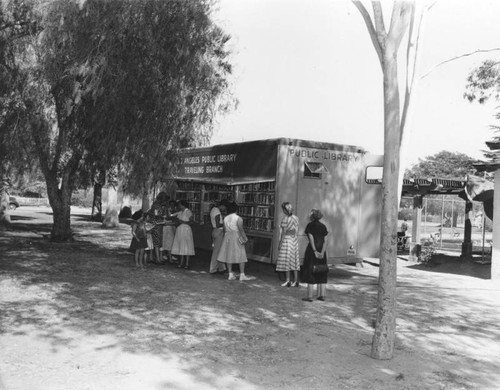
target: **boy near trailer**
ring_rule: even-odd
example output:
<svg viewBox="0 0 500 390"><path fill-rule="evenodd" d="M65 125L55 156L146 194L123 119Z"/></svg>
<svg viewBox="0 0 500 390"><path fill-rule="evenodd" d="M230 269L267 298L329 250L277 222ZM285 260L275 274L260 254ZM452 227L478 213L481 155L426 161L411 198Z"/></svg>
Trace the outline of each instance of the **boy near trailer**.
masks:
<svg viewBox="0 0 500 390"><path fill-rule="evenodd" d="M135 265L139 268L144 269L145 261L145 250L148 246L147 240L147 236L144 219L142 217L136 221L132 225L132 242L131 240L130 250L134 252Z"/></svg>

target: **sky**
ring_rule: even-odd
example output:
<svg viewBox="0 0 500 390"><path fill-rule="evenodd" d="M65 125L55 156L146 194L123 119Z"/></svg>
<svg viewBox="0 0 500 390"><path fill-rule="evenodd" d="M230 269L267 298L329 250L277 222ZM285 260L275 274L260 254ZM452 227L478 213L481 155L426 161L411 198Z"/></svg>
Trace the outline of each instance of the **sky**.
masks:
<svg viewBox="0 0 500 390"><path fill-rule="evenodd" d="M232 90L238 101L238 107L221 119L212 139L211 145L263 139L285 137L358 146L373 154L383 154L383 97L381 68L362 17L350 0L219 0L215 17L221 27L230 35L231 61L233 65ZM489 127L497 123L494 117L499 102L491 101L484 105L470 103L463 98L468 73L486 59L500 59L500 51L470 55L435 68L437 64L452 58L480 50L500 48L500 0L438 0L426 16L418 73L421 76L432 70L428 76L419 79L415 89L408 142L403 164L408 167L427 157L444 150L463 153L481 160L486 144L495 134ZM389 13L386 17L386 27L389 23Z"/></svg>

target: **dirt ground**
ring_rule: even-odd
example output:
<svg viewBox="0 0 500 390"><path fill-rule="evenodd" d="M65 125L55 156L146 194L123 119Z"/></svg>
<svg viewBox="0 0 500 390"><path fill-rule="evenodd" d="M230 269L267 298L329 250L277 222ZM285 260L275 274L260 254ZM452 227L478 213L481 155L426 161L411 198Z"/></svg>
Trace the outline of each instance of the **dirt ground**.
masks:
<svg viewBox="0 0 500 390"><path fill-rule="evenodd" d="M0 390L95 390L229 389L500 389L500 285L489 279L489 266L460 260L452 256L438 256L432 268L399 259L397 340L394 359L380 362L369 357L375 315L378 267L375 259L367 259L363 266L338 265L330 271L327 302L302 302L306 288L285 288L271 265L249 262L247 274L258 277L250 282L228 281L226 276L208 274L208 253L200 253L193 259L191 270L180 270L171 265L149 265L145 271L137 270L127 249L130 241L130 227L123 223L118 230L103 230L98 223L88 221L88 209L73 209L73 226L76 242L69 244L50 243L47 239L52 219L50 208L20 208L13 212L11 228L0 232Z"/></svg>

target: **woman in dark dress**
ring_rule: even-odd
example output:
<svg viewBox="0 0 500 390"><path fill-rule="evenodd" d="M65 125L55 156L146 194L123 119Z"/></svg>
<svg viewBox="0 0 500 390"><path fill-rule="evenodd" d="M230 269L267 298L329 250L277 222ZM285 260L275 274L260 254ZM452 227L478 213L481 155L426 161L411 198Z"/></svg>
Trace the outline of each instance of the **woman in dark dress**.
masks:
<svg viewBox="0 0 500 390"><path fill-rule="evenodd" d="M310 215L311 222L307 226L305 232L308 238L309 242L305 252L304 263L301 272L301 281L308 284L307 297L301 299L312 303L313 297L314 284L318 284L318 294L317 299L323 301L325 300L328 269L326 266L324 272L316 273L313 272L314 265L327 265L327 256L326 252L327 242L326 237L328 233L326 226L319 221L322 217L322 213L316 209L312 209Z"/></svg>

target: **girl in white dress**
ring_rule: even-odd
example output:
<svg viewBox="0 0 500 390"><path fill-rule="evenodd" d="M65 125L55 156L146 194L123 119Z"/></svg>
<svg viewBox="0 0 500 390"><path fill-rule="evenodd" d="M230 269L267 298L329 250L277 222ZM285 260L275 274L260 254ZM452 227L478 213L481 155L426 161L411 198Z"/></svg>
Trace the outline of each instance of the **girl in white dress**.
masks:
<svg viewBox="0 0 500 390"><path fill-rule="evenodd" d="M248 241L248 239L243 228L243 221L241 217L237 215L237 204L233 202L227 205L227 211L228 215L224 218L224 229L225 231L223 240L217 260L223 263L226 263L229 273L228 280L236 280L236 276L232 271L232 264L239 264L240 273L239 278L240 281L252 280L256 277L250 277L245 275L245 265L248 261L244 244Z"/></svg>
<svg viewBox="0 0 500 390"><path fill-rule="evenodd" d="M193 221L193 214L188 208L188 203L184 200L179 201L179 207L180 211L174 214L180 223L176 230L171 252L174 255L180 255L180 261L178 268L190 269L189 262L190 256L195 255L194 243L191 225Z"/></svg>

